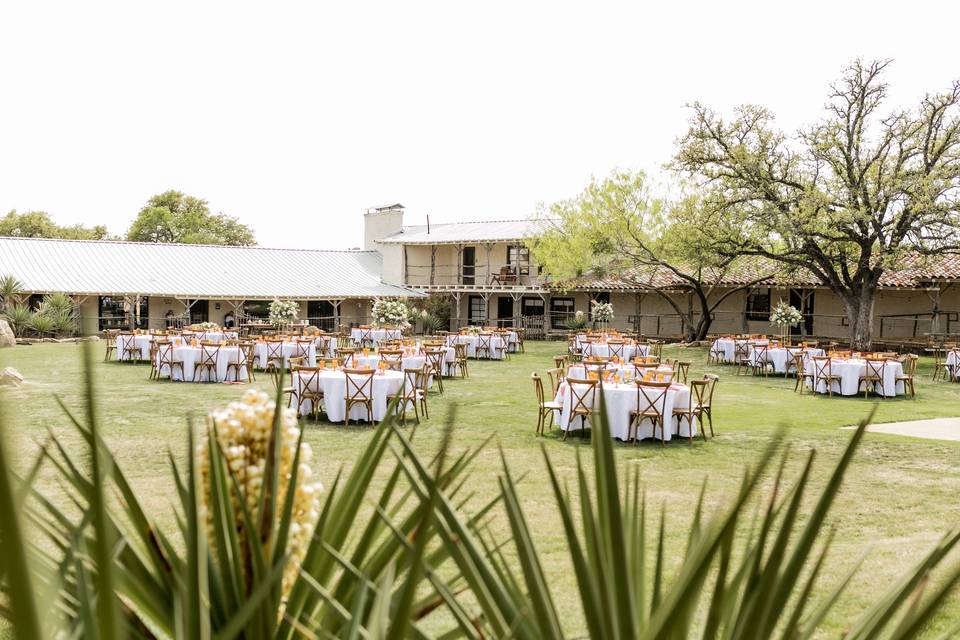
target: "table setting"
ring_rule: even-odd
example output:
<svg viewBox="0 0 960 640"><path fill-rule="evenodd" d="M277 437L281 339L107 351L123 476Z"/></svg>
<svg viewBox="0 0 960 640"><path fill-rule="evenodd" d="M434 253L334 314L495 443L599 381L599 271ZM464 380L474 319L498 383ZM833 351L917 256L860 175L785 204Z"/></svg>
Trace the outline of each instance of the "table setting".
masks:
<svg viewBox="0 0 960 640"><path fill-rule="evenodd" d="M832 356L830 360L830 373L835 376L839 376L839 380L834 380L831 384L833 392L845 396L857 395L862 389L860 382L861 376L867 374L867 360L856 355L848 357ZM899 360L887 359L883 371L883 380L880 390L880 395L887 397L893 397L897 395L903 395L905 391L903 382L896 379L903 374L903 365ZM818 393L830 393L825 380L819 380L814 390ZM814 360L808 359L805 371L812 376L816 376L816 366ZM807 381L808 389L813 385L812 381Z"/></svg>
<svg viewBox="0 0 960 640"><path fill-rule="evenodd" d="M311 391L322 391L324 395L323 404L326 415L331 422L343 422L345 418L347 382L346 375L342 369L325 369L319 372L303 371L295 371L292 375L292 384L294 391L292 403L295 408L299 404L300 415L308 415L313 409L312 401L306 399L300 404L299 397L308 383ZM404 383L404 373L379 368L374 370L372 389L373 409L372 420L381 422L386 416L389 403L402 388ZM350 413L350 420L367 421L368 417L366 408L361 406L352 406Z"/></svg>

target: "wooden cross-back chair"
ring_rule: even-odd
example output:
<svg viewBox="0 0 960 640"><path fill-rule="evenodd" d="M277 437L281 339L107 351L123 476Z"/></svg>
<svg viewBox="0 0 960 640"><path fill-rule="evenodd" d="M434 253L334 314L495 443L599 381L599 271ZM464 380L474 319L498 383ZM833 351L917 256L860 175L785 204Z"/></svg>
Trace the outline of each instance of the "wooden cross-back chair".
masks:
<svg viewBox="0 0 960 640"><path fill-rule="evenodd" d="M896 382L902 382L905 388L905 392L909 394L911 398L916 398L914 381L918 359L918 356L914 354L907 354L902 364L903 369L903 373L896 377Z"/></svg>
<svg viewBox="0 0 960 640"><path fill-rule="evenodd" d="M550 380L551 386L551 398L555 397L559 390L560 385L565 377L565 370L562 368L547 369L547 374Z"/></svg>
<svg viewBox="0 0 960 640"><path fill-rule="evenodd" d="M711 381L705 378L701 380L694 380L689 383L690 389L687 407L673 408L673 415L677 422L677 426L678 436L680 433L680 427L685 419L688 425L688 439L691 443L694 436L693 432L694 428L693 423L695 419L700 421L700 427L703 438L706 442L706 433L702 421L702 407L708 400Z"/></svg>
<svg viewBox="0 0 960 640"><path fill-rule="evenodd" d="M132 362L137 362L141 356L141 352L140 348L137 344L135 335L131 333L120 333L119 336L121 360Z"/></svg>
<svg viewBox="0 0 960 640"><path fill-rule="evenodd" d="M631 417L630 432L627 439L637 442L641 422L650 421L653 427L653 436L656 440L657 427L660 427L660 441L662 447L665 440L667 422L665 414L666 408L667 393L670 387L671 382L648 382L640 380L635 382L636 388L636 403L630 413Z"/></svg>
<svg viewBox="0 0 960 640"><path fill-rule="evenodd" d="M295 390L291 396L291 402L295 395L297 399L297 416L301 415L303 405L307 402L311 403L309 414L314 416L314 420L318 420L324 399L324 395L319 377L323 369L316 367L295 366L291 372L291 377L296 376L300 379L290 387Z"/></svg>
<svg viewBox="0 0 960 640"><path fill-rule="evenodd" d="M266 361L263 368L268 371L272 371L279 368L284 368L285 359L283 352L283 340L266 340Z"/></svg>
<svg viewBox="0 0 960 640"><path fill-rule="evenodd" d="M754 375L763 375L765 378L768 374L768 369L773 369L773 364L770 358L768 343L756 343L749 345L752 350L751 361L751 365Z"/></svg>
<svg viewBox="0 0 960 640"><path fill-rule="evenodd" d="M402 371L403 350L381 350L380 353L381 359L385 362L388 369L395 371Z"/></svg>
<svg viewBox="0 0 960 640"><path fill-rule="evenodd" d="M436 382L438 391L443 394L443 384L444 359L446 352L444 348L431 348L425 350L425 354L430 374L432 374Z"/></svg>
<svg viewBox="0 0 960 640"><path fill-rule="evenodd" d="M463 379L469 377L467 351L467 344L457 342L453 345L454 353L454 361L450 364L451 374L459 372L460 375Z"/></svg>
<svg viewBox="0 0 960 640"><path fill-rule="evenodd" d="M680 383L685 384L688 382L689 370L692 363L688 361L684 361L676 360L674 363L674 371L673 380Z"/></svg>
<svg viewBox="0 0 960 640"><path fill-rule="evenodd" d="M403 385L400 391L398 405L398 411L400 414L402 423L406 424L408 408L412 408L417 424L420 424L420 418L418 405L420 405L424 394L421 389L420 378L423 374L423 367L418 368L404 368L402 371L404 378Z"/></svg>
<svg viewBox="0 0 960 640"><path fill-rule="evenodd" d="M622 341L608 341L607 344L610 356L619 360L619 361L623 361L626 348L626 343Z"/></svg>
<svg viewBox="0 0 960 640"><path fill-rule="evenodd" d="M493 333L480 333L478 336L478 342L475 351L475 355L478 359L482 357L486 359L489 359L493 357L493 348L492 344L493 338Z"/></svg>
<svg viewBox="0 0 960 640"><path fill-rule="evenodd" d="M368 327L360 327L360 334L359 345L362 346L369 347L373 346L374 342L373 336L373 332L372 328Z"/></svg>
<svg viewBox="0 0 960 640"><path fill-rule="evenodd" d="M220 345L202 344L200 348L200 359L194 368L193 381L196 382L205 372L207 376L207 382L217 382L217 377L219 357L221 348Z"/></svg>
<svg viewBox="0 0 960 640"><path fill-rule="evenodd" d="M118 330L107 330L105 334L105 354L104 361L108 361L116 356L117 348L116 344L120 331Z"/></svg>
<svg viewBox="0 0 960 640"><path fill-rule="evenodd" d="M173 371L179 367L180 373L180 380L184 379L183 361L174 359L174 346L170 341L157 346L156 365L156 380L160 380L164 374L164 370L166 367L166 375L170 381L174 381Z"/></svg>
<svg viewBox="0 0 960 640"><path fill-rule="evenodd" d="M712 405L716 386L719 381L719 376L712 374L705 374L703 379L709 381L709 388L705 398L700 400L700 427L704 432L704 438L706 438L705 432L706 428L704 424L704 416L709 423L711 437L714 437L714 433L712 421Z"/></svg>
<svg viewBox="0 0 960 640"><path fill-rule="evenodd" d="M351 409L355 406L360 406L366 409L368 422L373 422L373 391L374 371L368 370L345 368L344 372L346 385L344 422L345 426L349 425Z"/></svg>
<svg viewBox="0 0 960 640"><path fill-rule="evenodd" d="M806 354L802 350L791 354L793 365L793 369L796 376L795 392L802 393L806 382L809 379L813 385L814 374L807 370L806 363Z"/></svg>
<svg viewBox="0 0 960 640"><path fill-rule="evenodd" d="M865 371L859 376L858 385L858 393L862 385L863 387L864 397L867 397L868 391L885 398L884 391L884 384L887 361L884 357L883 359L865 359ZM877 390L878 385L880 390L878 394Z"/></svg>
<svg viewBox="0 0 960 640"><path fill-rule="evenodd" d="M736 375L739 375L744 368L749 367L750 344L747 340L738 339L734 341L734 362L737 368L736 371Z"/></svg>
<svg viewBox="0 0 960 640"><path fill-rule="evenodd" d="M563 439L565 440L571 429L574 420L579 418L581 422L581 437L587 421L591 422L592 428L593 410L599 381L567 378L567 388L570 400L570 408L569 421L565 430Z"/></svg>
<svg viewBox="0 0 960 640"><path fill-rule="evenodd" d="M355 366L355 362L356 350L352 348L338 348L335 352L338 359L342 362L345 367L351 367Z"/></svg>
<svg viewBox="0 0 960 640"><path fill-rule="evenodd" d="M832 397L833 391L833 383L841 381L841 376L832 372L832 362L830 357L826 356L815 356L812 358L814 369L814 390L816 391L822 381L825 383L828 394Z"/></svg>
<svg viewBox="0 0 960 640"><path fill-rule="evenodd" d="M548 401L545 396L542 380L537 373L533 373L531 377L534 383L536 396L538 405L538 420L536 432L538 436L542 435L547 424L547 419L549 416L550 425L552 426L554 413L559 414L562 410L562 406L552 399Z"/></svg>
<svg viewBox="0 0 960 640"><path fill-rule="evenodd" d="M247 381L253 381L252 373L253 365L252 367L253 360L251 356L253 352L253 344L237 342L235 346L237 350L236 357L231 353L228 357L226 373L226 378L229 382L232 373L234 382L240 382L242 373L246 374Z"/></svg>
<svg viewBox="0 0 960 640"><path fill-rule="evenodd" d="M708 364L712 363L717 364L722 363L725 354L724 350L720 345L718 341L714 340L711 344L708 353Z"/></svg>

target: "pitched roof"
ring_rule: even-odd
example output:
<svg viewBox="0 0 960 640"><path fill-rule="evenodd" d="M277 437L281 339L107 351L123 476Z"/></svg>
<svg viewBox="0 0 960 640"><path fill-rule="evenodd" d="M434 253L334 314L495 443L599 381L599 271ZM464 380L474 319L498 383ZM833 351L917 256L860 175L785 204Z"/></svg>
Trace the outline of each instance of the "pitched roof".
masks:
<svg viewBox="0 0 960 640"><path fill-rule="evenodd" d="M269 299L275 297L299 299L362 298L381 296L421 296L418 292L381 282L382 261L379 252L276 249L249 247L21 238L0 237L0 276L11 275L20 280L26 292L62 292L70 294L144 295L210 299Z"/></svg>
<svg viewBox="0 0 960 640"><path fill-rule="evenodd" d="M394 244L448 244L461 243L518 241L538 234L544 223L534 220L504 220L498 221L464 222L431 224L428 229L427 225L406 226L399 232L378 240L379 243Z"/></svg>

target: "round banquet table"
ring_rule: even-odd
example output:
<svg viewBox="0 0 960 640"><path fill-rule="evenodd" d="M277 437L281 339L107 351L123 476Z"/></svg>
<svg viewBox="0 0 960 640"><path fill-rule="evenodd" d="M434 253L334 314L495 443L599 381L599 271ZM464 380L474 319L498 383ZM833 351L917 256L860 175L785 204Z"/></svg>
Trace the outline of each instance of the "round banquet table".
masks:
<svg viewBox="0 0 960 640"><path fill-rule="evenodd" d="M156 336L149 334L138 334L133 336L134 343L140 350L140 360L150 361L150 356L151 344ZM123 337L129 338L129 336L117 336L115 340L115 360L128 360L132 359L124 356L123 349ZM172 344L177 345L183 342L181 336L158 336L169 340Z"/></svg>
<svg viewBox="0 0 960 640"><path fill-rule="evenodd" d="M833 392L846 396L857 395L860 387L860 376L866 373L867 368L866 361L861 359L851 359L847 360L833 359L831 363L831 374L838 375L842 378L833 382ZM903 375L902 365L899 361L888 360L884 369L882 396L891 397L904 394L904 385L902 381L897 382L896 377ZM819 393L828 393L826 382L820 381L815 390ZM807 361L806 370L811 375L815 375L815 366L812 359ZM811 387L811 382L807 381L807 386Z"/></svg>
<svg viewBox="0 0 960 640"><path fill-rule="evenodd" d="M358 355L354 355L354 362L358 368L367 368L376 369L382 359L380 355L376 354L366 355L368 356ZM401 365L403 369L419 369L423 367L426 362L426 355L404 355L401 360Z"/></svg>
<svg viewBox="0 0 960 640"><path fill-rule="evenodd" d="M324 395L323 405L328 418L332 422L343 422L345 418L346 404L346 378L343 371L330 369L319 372L316 381ZM387 371L373 375L373 420L380 421L386 417L388 404L403 387L404 377L402 372ZM297 372L292 377L292 384L294 388L293 403L297 404L304 384L311 376L312 372ZM350 420L369 420L365 407L356 405L351 408ZM312 410L312 402L306 399L300 406L300 415L308 415ZM313 387L313 391L319 390Z"/></svg>
<svg viewBox="0 0 960 640"><path fill-rule="evenodd" d="M353 328L351 331L351 338L354 343L359 344L365 332L369 332L371 339L377 342L388 340L397 340L402 339L402 332L398 329L369 329Z"/></svg>
<svg viewBox="0 0 960 640"><path fill-rule="evenodd" d="M606 363L605 371L616 371L621 377L626 376L632 378L635 374L635 369L633 364L627 363L617 363L619 364ZM583 364L568 366L567 377L578 379L585 379L587 375L586 368ZM664 376L664 381L670 381L674 372L671 367L664 365L660 365L650 369L658 374Z"/></svg>
<svg viewBox="0 0 960 640"><path fill-rule="evenodd" d="M786 373L787 364L793 361L793 354L800 352L806 352L804 359L805 363L811 356L823 356L825 352L820 348L803 348L799 347L785 348L779 347L775 348L771 347L767 351L768 360L773 364L774 371L778 373ZM750 347L748 361L751 366L756 366L759 358L759 353L754 347Z"/></svg>
<svg viewBox="0 0 960 640"><path fill-rule="evenodd" d="M599 343L583 342L581 348L583 357L597 356L602 357L608 357L612 355L608 343ZM647 357L649 354L649 345L644 345L624 344L622 357L626 361L632 360L635 357Z"/></svg>
<svg viewBox="0 0 960 640"><path fill-rule="evenodd" d="M718 338L712 343L711 351L718 351L721 355L720 362L731 363L735 362L735 348L736 340L725 338Z"/></svg>
<svg viewBox="0 0 960 640"><path fill-rule="evenodd" d="M314 340L314 344L316 349L316 353L318 357L335 357L338 340L336 335L325 335L321 336L317 336Z"/></svg>
<svg viewBox="0 0 960 640"><path fill-rule="evenodd" d="M164 366L160 372L161 377L170 376L173 381L185 381L190 382L194 381L194 373L197 365L201 360L202 347L196 346L182 345L173 348L173 360L183 362L182 375L180 368L174 368L172 377L168 366ZM217 357L217 363L216 382L228 381L228 364L241 361L243 357L241 348L235 346L229 347L220 347ZM197 382L210 382L207 370L202 370L197 377ZM240 368L240 381L247 381L248 377L246 365ZM233 381L233 375L231 371L229 381Z"/></svg>
<svg viewBox="0 0 960 640"><path fill-rule="evenodd" d="M452 346L457 343L466 344L467 358L476 358L476 350L480 340L480 336L471 334L464 335L451 335L447 337L447 344ZM494 334L490 339L491 352L490 357L494 359L502 359L506 346L503 339L500 335Z"/></svg>
<svg viewBox="0 0 960 640"><path fill-rule="evenodd" d="M254 345L254 358L255 366L260 369L265 369L268 363L268 344L259 342ZM289 368L289 358L294 357L301 353L297 348L303 348L298 343L290 342L283 342L281 348L283 359L284 368ZM312 343L306 345L305 361L305 365L312 367L316 366L316 345Z"/></svg>
<svg viewBox="0 0 960 640"><path fill-rule="evenodd" d="M604 383L597 387L595 411L599 411L600 394L602 394L608 420L611 436L625 441L629 438L631 420L630 411L636 409L637 399L637 384L632 383ZM670 386L667 392L665 411L667 431L663 439L669 441L677 431L679 422L679 436L686 437L696 436L697 431L697 419L693 420L692 431L686 419L679 421L673 415L673 409L687 407L690 399L690 388L686 385L675 383ZM565 380L560 386L555 399L562 407L559 423L562 430L579 429L581 425L579 417L570 422L572 395L568 384ZM660 439L660 428L654 429L652 422L644 419L637 428L637 439L652 438ZM659 390L643 391L651 399L655 398ZM594 418L599 420L599 414L595 413Z"/></svg>
<svg viewBox="0 0 960 640"><path fill-rule="evenodd" d="M225 332L211 331L197 331L193 333L193 338L206 341L219 342L226 340L233 340L238 338L238 333L229 331Z"/></svg>

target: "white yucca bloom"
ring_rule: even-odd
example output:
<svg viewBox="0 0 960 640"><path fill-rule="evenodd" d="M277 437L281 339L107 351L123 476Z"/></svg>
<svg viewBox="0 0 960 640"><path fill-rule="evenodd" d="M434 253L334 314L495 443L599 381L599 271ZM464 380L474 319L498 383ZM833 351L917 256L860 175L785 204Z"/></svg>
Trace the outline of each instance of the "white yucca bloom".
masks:
<svg viewBox="0 0 960 640"><path fill-rule="evenodd" d="M246 549L246 533L240 509L240 499L244 502L251 516L255 518L272 435L275 403L266 393L251 389L245 392L241 400L211 413L209 417L214 428L217 439L240 489L240 496L231 488L231 497L237 517L236 527L241 549ZM287 595L297 576L321 508L320 496L323 486L313 475L310 465L312 450L308 444L302 443L290 527L286 549L289 558L282 580L282 592ZM279 496L286 496L300 434L295 412L285 407L281 416L280 441ZM203 481L203 498L206 509L208 533L213 536L212 510L210 504L209 446L206 435L198 448L199 465ZM279 520L279 513L274 516Z"/></svg>

